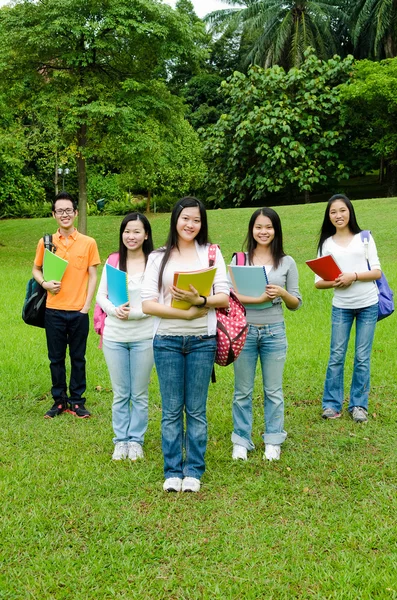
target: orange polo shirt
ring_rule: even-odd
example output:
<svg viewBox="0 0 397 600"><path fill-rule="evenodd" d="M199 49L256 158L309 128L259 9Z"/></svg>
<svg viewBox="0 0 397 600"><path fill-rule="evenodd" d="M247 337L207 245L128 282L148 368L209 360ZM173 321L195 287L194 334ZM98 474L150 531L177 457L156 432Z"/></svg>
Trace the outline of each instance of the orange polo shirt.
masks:
<svg viewBox="0 0 397 600"><path fill-rule="evenodd" d="M84 235L75 230L67 239L62 236L59 230L52 236L52 241L56 248L56 254L68 262L64 275L61 282L61 291L57 294L47 293L47 297L46 306L51 309L78 311L82 309L86 300L88 279L88 267L100 264L100 259L96 242L93 238ZM38 244L34 263L39 268L43 266L44 246L43 238L41 238Z"/></svg>

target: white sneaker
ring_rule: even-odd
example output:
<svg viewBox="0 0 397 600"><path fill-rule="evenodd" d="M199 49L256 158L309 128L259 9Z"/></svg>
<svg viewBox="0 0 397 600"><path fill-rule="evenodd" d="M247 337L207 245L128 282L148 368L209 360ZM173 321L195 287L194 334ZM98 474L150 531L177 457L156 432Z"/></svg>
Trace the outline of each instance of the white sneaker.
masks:
<svg viewBox="0 0 397 600"><path fill-rule="evenodd" d="M199 492L201 484L199 479L192 477L186 477L183 479L182 486L182 491L185 492Z"/></svg>
<svg viewBox="0 0 397 600"><path fill-rule="evenodd" d="M136 442L128 442L128 457L131 461L135 461L140 458L144 458L144 453L141 444L140 444Z"/></svg>
<svg viewBox="0 0 397 600"><path fill-rule="evenodd" d="M281 446L279 445L266 444L265 447L265 452L262 459L271 461L274 460L279 460L280 458L281 450Z"/></svg>
<svg viewBox="0 0 397 600"><path fill-rule="evenodd" d="M237 444L233 444L233 448L232 457L233 460L242 460L246 461L247 459L247 448L241 445Z"/></svg>
<svg viewBox="0 0 397 600"><path fill-rule="evenodd" d="M114 449L114 451L112 457L113 460L122 460L127 458L128 456L129 451L128 444L127 442L116 442Z"/></svg>
<svg viewBox="0 0 397 600"><path fill-rule="evenodd" d="M163 485L163 490L167 492L180 492L182 488L182 479L177 477L172 477L166 479Z"/></svg>

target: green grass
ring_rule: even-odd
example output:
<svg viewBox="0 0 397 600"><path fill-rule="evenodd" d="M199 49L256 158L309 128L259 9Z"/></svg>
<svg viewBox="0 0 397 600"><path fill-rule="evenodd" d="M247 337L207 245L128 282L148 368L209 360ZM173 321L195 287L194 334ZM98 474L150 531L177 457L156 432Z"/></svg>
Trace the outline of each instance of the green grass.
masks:
<svg viewBox="0 0 397 600"><path fill-rule="evenodd" d="M263 406L258 372L254 408L254 440L257 446L247 463L232 463L231 450L233 368L217 368L217 383L210 387L208 405L209 435L206 472L200 494L165 495L162 491L162 459L160 445L161 404L155 372L150 386L150 421L145 443L145 461L112 463L111 393L109 377L96 334L89 336L87 404L95 417L85 422L66 414L50 422L42 417L51 403L49 370L43 331L24 325L19 315L37 241L45 231L53 231L53 219L0 221L0 295L1 301L0 386L2 442L0 458L1 526L0 599L174 599L279 600L297 598L330 599L397 599L397 536L395 523L397 508L397 401L395 371L397 360L395 315L378 325L373 352L369 424L357 427L346 415L335 423L321 420L321 394L328 355L331 294L314 290L312 274L303 261L315 256L316 237L322 220L324 204L280 207L286 250L298 261L304 305L298 313L286 313L289 346L285 377L287 439L279 463L265 463L262 459ZM363 200L355 204L360 225L373 230L383 267L392 286L397 290L397 260L394 243L397 224L396 200ZM220 244L226 259L241 248L251 209L213 211L208 214L212 240ZM97 238L102 260L116 247L120 217L94 217L89 220L89 233ZM156 244L164 242L169 215L152 216ZM351 376L352 348L348 349L346 386Z"/></svg>

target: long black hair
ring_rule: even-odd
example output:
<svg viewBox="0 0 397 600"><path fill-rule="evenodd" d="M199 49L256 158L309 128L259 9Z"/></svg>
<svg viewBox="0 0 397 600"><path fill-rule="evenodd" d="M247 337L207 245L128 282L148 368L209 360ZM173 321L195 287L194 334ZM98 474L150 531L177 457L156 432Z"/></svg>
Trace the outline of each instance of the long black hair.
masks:
<svg viewBox="0 0 397 600"><path fill-rule="evenodd" d="M340 200L345 204L349 211L349 219L348 226L351 233L356 234L362 231L357 222L354 208L349 198L343 194L334 194L329 200L326 207L323 221L319 235L319 240L317 248L318 253L322 256L322 246L326 239L332 236L336 233L336 228L331 222L329 214L331 206L335 201Z"/></svg>
<svg viewBox="0 0 397 600"><path fill-rule="evenodd" d="M127 256L128 250L123 241L123 234L129 222L134 221L140 221L143 225L147 238L143 243L142 248L145 258L145 266L149 255L153 250L153 243L151 226L146 216L138 212L133 212L126 215L122 221L120 226L119 239L119 270L126 272L127 268Z"/></svg>
<svg viewBox="0 0 397 600"><path fill-rule="evenodd" d="M158 289L161 290L162 286L164 269L169 259L171 252L174 248L179 248L178 241L177 222L181 213L184 208L190 208L195 207L199 208L201 223L200 229L195 239L199 245L205 245L209 242L208 235L208 226L206 210L204 204L198 199L190 195L179 200L174 206L171 215L169 234L165 246L161 250L164 254L161 264L159 274Z"/></svg>
<svg viewBox="0 0 397 600"><path fill-rule="evenodd" d="M285 255L283 247L283 239L281 221L277 212L272 209L267 207L263 207L255 211L252 215L249 222L247 235L244 242L244 246L248 253L248 264L252 265L254 252L257 246L257 243L254 238L253 231L256 219L261 215L269 218L272 224L274 231L274 237L270 245L270 249L275 269L279 266L281 260Z"/></svg>

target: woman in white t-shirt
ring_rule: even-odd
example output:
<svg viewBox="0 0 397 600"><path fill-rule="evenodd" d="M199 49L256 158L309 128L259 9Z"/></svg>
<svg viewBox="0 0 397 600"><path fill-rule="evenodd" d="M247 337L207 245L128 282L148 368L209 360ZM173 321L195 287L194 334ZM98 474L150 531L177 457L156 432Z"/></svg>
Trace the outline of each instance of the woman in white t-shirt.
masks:
<svg viewBox="0 0 397 600"><path fill-rule="evenodd" d="M205 455L207 440L206 402L216 349L216 307L228 307L229 288L224 260L218 248L215 262L216 272L211 294L202 297L193 287L187 292L173 286L174 273L180 271L196 271L209 267L207 218L204 205L197 198L187 197L177 202L172 211L169 235L165 246L150 256L145 274L142 295L144 312L155 316L154 358L159 381L162 400L162 444L165 481L162 489L168 492L199 492L200 481L205 469ZM187 310L171 307L172 299L185 300L190 306ZM184 412L186 417L186 429L184 432Z"/></svg>
<svg viewBox="0 0 397 600"><path fill-rule="evenodd" d="M357 222L353 205L347 197L341 194L336 194L328 201L318 243L318 256L332 255L343 272L333 281L325 281L316 275L315 284L318 289L334 288L332 312L332 329L330 355L326 376L322 405L323 409L322 418L327 419L335 419L341 416L344 393L344 365L347 348L353 321L356 320L355 358L348 410L354 421L360 423L367 421L368 399L370 384L370 359L378 312L378 293L375 281L381 277L381 270L375 243L371 235L367 246L370 269L368 269L365 246L360 235L361 229Z"/></svg>
<svg viewBox="0 0 397 600"><path fill-rule="evenodd" d="M123 220L120 227L118 261L117 268L127 273L127 281L129 302L116 307L108 298L108 286L106 268L103 270L96 301L107 315L105 320L103 336L103 349L111 380L114 396L112 410L112 420L114 432L114 445L113 460L129 459L133 461L143 457L143 442L148 423L148 388L153 362L152 340L153 332L153 320L142 312L141 287L148 257L153 248L151 227L147 218L142 214L135 212L127 215Z"/></svg>

